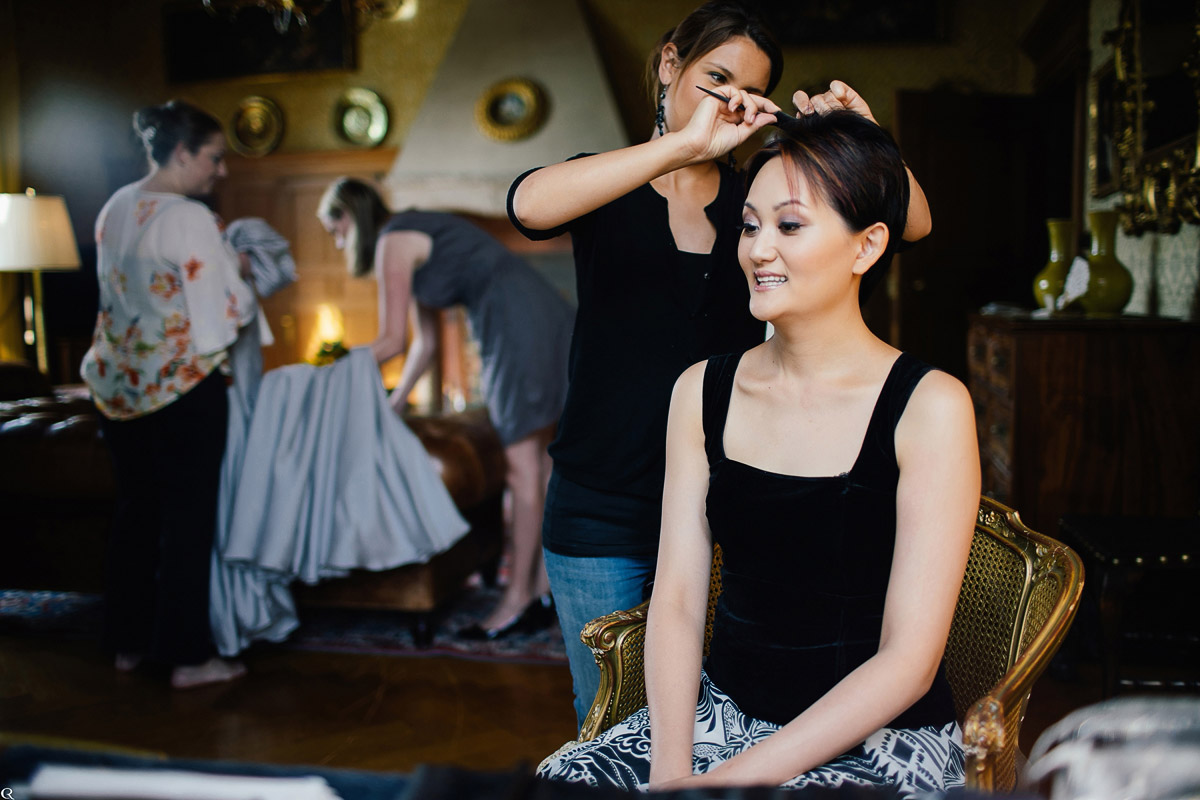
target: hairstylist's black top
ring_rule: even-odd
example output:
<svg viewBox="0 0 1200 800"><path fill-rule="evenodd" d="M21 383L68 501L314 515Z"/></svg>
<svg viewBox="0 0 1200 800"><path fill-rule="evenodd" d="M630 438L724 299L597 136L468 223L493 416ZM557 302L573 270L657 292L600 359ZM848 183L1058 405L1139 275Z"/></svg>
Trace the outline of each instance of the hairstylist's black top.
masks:
<svg viewBox="0 0 1200 800"><path fill-rule="evenodd" d="M719 192L704 211L718 234L711 254L691 254L678 251L669 226L667 201L648 184L559 228L542 231L525 228L513 214L512 197L529 172L517 178L509 192L508 207L511 222L527 237L541 241L569 231L572 235L579 303L570 351L568 395L556 438L550 449L556 471L568 480L592 489L661 501L664 473L666 422L673 383L685 368L714 354L745 349L764 340L765 326L749 314L749 289L736 258L743 199L741 177L722 165ZM629 553L655 552L658 525L627 544ZM570 555L588 555L575 544L545 541L550 550ZM604 555L617 555L609 543Z"/></svg>
<svg viewBox="0 0 1200 800"><path fill-rule="evenodd" d="M768 472L727 458L723 446L725 423L740 354L710 359L704 377L702 417L710 474L706 513L714 540L721 545L723 590L718 601L706 671L716 686L729 695L747 715L785 725L877 652L895 539L898 477L894 432L914 388L931 367L904 353L899 356L882 387L857 459L848 473L831 477L799 477ZM941 727L954 719L954 705L942 665L929 691L888 726L894 728Z"/></svg>

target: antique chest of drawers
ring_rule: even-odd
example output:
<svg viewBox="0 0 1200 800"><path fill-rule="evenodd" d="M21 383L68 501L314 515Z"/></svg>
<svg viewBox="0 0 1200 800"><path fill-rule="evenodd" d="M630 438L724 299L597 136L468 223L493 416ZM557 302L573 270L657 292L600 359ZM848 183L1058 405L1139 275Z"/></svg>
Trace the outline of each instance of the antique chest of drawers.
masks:
<svg viewBox="0 0 1200 800"><path fill-rule="evenodd" d="M1107 318L1059 317L1036 319L1027 314L981 315L970 317L968 341L969 387L975 405L984 493L1016 508L1030 527L1053 535L1065 512L1186 517L1200 511L1200 323L1126 315Z"/></svg>

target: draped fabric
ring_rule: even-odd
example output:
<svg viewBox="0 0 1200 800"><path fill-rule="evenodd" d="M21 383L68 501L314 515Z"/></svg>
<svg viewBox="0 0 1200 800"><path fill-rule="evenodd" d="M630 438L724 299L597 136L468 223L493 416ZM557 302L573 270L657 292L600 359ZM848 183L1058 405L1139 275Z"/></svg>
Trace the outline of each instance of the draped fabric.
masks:
<svg viewBox="0 0 1200 800"><path fill-rule="evenodd" d="M222 479L211 583L211 620L215 644L222 655L234 655L255 640L281 641L299 625L289 585L295 579L311 584L358 569L382 570L426 560L454 544L468 530L421 443L389 405L370 348L360 347L330 366L290 365L267 372L256 387L253 377L261 365L257 328L249 326L231 354L235 375L230 396L230 424Z"/></svg>

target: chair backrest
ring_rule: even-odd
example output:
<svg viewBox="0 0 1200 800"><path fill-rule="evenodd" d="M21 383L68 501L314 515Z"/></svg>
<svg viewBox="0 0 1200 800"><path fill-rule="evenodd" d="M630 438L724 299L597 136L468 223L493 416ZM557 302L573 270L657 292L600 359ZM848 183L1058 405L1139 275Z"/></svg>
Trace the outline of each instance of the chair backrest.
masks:
<svg viewBox="0 0 1200 800"><path fill-rule="evenodd" d="M947 674L955 699L957 715L961 723L971 705L993 688L1046 625L1061 596L1082 579L1074 560L1066 546L1025 526L1013 510L984 496L979 508L971 550L945 652Z"/></svg>

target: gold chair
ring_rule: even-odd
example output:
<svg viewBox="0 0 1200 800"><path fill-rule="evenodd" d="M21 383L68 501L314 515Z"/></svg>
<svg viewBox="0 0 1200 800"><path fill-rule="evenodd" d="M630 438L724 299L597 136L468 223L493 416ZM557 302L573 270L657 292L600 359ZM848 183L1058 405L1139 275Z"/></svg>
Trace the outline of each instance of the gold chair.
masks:
<svg viewBox="0 0 1200 800"><path fill-rule="evenodd" d="M1016 787L1019 733L1032 686L1062 642L1074 616L1083 585L1081 560L1070 548L1023 525L1016 511L982 496L963 583L945 651L946 669L963 735L968 787L985 791L1010 790ZM592 649L601 671L600 689L579 733L579 741L588 741L646 704L643 652L648 601L628 611L618 611L591 621L583 629L580 639ZM706 653L720 584L721 553L718 546L714 554L705 639Z"/></svg>

